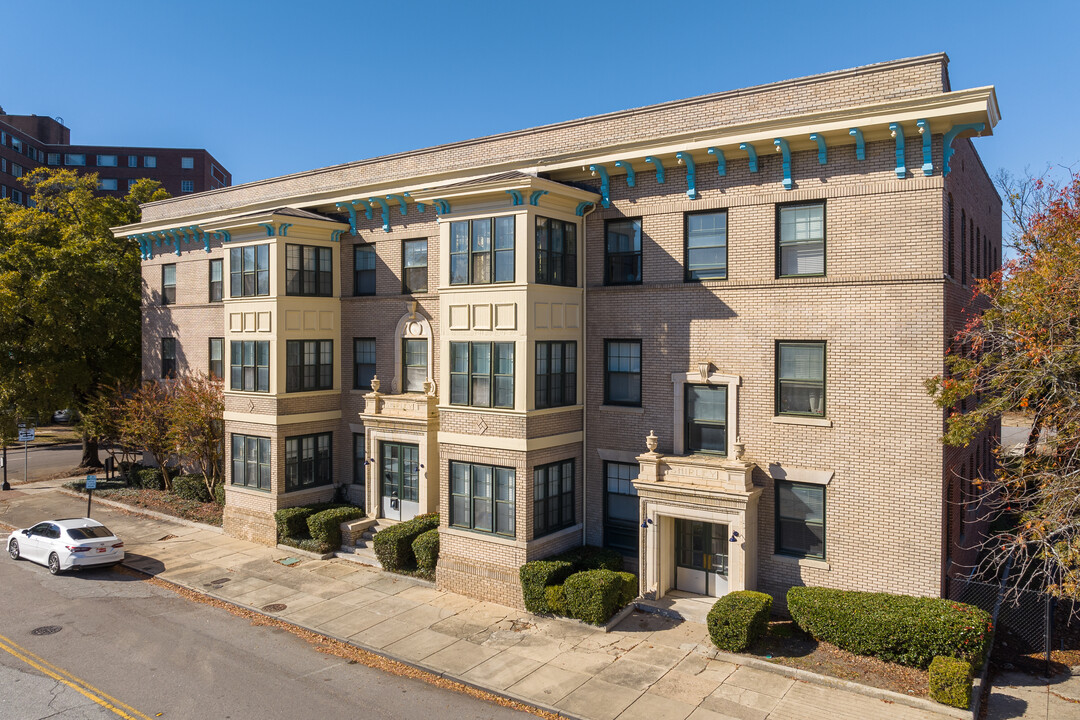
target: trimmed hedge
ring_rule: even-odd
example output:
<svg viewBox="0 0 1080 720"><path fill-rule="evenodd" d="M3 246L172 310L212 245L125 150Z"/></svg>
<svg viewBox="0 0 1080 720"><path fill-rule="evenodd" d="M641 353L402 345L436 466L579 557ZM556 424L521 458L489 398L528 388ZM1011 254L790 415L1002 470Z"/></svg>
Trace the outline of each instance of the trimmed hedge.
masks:
<svg viewBox="0 0 1080 720"><path fill-rule="evenodd" d="M284 537L280 539L280 544L319 554L326 554L334 551L338 548L323 541L318 541L308 538Z"/></svg>
<svg viewBox="0 0 1080 720"><path fill-rule="evenodd" d="M623 591L624 581L616 572L605 569L581 571L569 576L563 584L566 606L569 616L594 625L602 625L619 609L619 600Z"/></svg>
<svg viewBox="0 0 1080 720"><path fill-rule="evenodd" d="M310 505L285 508L276 511L274 515L278 541L280 543L300 547L294 543L285 542L288 538L298 541L310 537L310 530L308 526L308 518L315 514L326 510L338 508L346 508L358 510L355 506L338 503L319 503ZM340 537L337 545L340 546Z"/></svg>
<svg viewBox="0 0 1080 720"><path fill-rule="evenodd" d="M419 515L410 520L391 526L376 533L373 543L373 547L378 560L384 569L390 571L409 571L416 568L418 562L411 545L421 533L438 528L439 520L438 514L431 514Z"/></svg>
<svg viewBox="0 0 1080 720"><path fill-rule="evenodd" d="M418 571L433 578L435 571L439 553L439 528L433 528L418 535L412 544L413 553L416 559Z"/></svg>
<svg viewBox="0 0 1080 720"><path fill-rule="evenodd" d="M365 515L362 509L358 507L340 506L319 511L307 517L306 524L308 532L313 540L325 543L336 549L340 547L342 541L340 527L341 523L360 518Z"/></svg>
<svg viewBox="0 0 1080 720"><path fill-rule="evenodd" d="M731 652L744 652L754 641L767 633L769 617L774 600L768 594L751 591L733 591L721 597L713 606L707 616L707 624L710 636L713 642L719 649Z"/></svg>
<svg viewBox="0 0 1080 720"><path fill-rule="evenodd" d="M221 505L225 505L225 486L223 482L215 485L214 490L214 499L217 504Z"/></svg>
<svg viewBox="0 0 1080 720"><path fill-rule="evenodd" d="M945 599L811 587L792 587L787 594L788 610L797 625L816 639L826 641L855 654L869 655L906 665L926 669L935 656L960 657L976 665L981 664L987 648L991 626L989 614L973 606Z"/></svg>
<svg viewBox="0 0 1080 720"><path fill-rule="evenodd" d="M165 490L164 480L160 468L143 468L136 472L132 481L133 486L145 489L160 490Z"/></svg>
<svg viewBox="0 0 1080 720"><path fill-rule="evenodd" d="M930 697L937 702L962 709L969 709L972 687L972 665L965 660L952 657L939 656L934 658L929 667L929 681Z"/></svg>
<svg viewBox="0 0 1080 720"><path fill-rule="evenodd" d="M627 572L616 572L622 581L622 587L619 599L619 608L626 606L638 596L639 587L638 578L635 574Z"/></svg>
<svg viewBox="0 0 1080 720"><path fill-rule="evenodd" d="M547 605L545 587L562 584L575 570L574 566L571 562L555 559L544 560L528 562L521 566L519 573L525 607L529 612L537 614L545 614L555 612Z"/></svg>
<svg viewBox="0 0 1080 720"><path fill-rule="evenodd" d="M173 492L180 497L189 500L202 503L206 503L211 501L211 497L206 487L205 483L204 476L200 474L193 474L191 475L181 475L173 478L172 483Z"/></svg>
<svg viewBox="0 0 1080 720"><path fill-rule="evenodd" d="M546 604L552 614L565 616L568 615L564 586L560 584L548 586L544 589Z"/></svg>
<svg viewBox="0 0 1080 720"><path fill-rule="evenodd" d="M550 559L556 559L571 562L577 570L587 570L604 569L616 572L623 571L623 557L619 552L595 546L581 546L572 549Z"/></svg>

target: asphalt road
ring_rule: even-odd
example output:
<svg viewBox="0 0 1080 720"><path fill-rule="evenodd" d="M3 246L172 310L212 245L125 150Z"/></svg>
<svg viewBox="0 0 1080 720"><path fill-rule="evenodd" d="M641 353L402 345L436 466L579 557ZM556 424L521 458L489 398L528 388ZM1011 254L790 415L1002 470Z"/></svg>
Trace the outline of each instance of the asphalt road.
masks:
<svg viewBox="0 0 1080 720"><path fill-rule="evenodd" d="M512 718L526 715L492 703L319 653L307 642L280 628L254 625L223 610L188 600L117 570L97 570L53 577L46 568L24 561L12 562L5 554L0 557L0 718L7 720L151 718L229 719L312 718L323 720L366 718ZM54 634L34 635L35 628L59 626Z"/></svg>
<svg viewBox="0 0 1080 720"><path fill-rule="evenodd" d="M77 444L36 446L30 442L25 459L30 480L50 477L60 472L69 471L78 466L81 459L81 445ZM8 447L7 458L8 483L20 481L24 478L24 456L23 445ZM102 461L106 453L101 452ZM2 470L0 470L0 478L2 478Z"/></svg>

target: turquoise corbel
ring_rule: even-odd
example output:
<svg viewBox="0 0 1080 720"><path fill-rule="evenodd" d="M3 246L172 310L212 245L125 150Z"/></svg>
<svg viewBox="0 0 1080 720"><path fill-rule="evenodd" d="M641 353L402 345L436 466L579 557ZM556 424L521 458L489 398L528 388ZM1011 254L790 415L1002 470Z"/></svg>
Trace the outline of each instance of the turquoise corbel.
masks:
<svg viewBox="0 0 1080 720"><path fill-rule="evenodd" d="M338 209L347 211L349 214L349 218L350 230L353 235L357 235L356 219L356 209L354 203L343 202L339 202L335 204Z"/></svg>
<svg viewBox="0 0 1080 720"><path fill-rule="evenodd" d="M273 237L275 234L275 230L274 226L270 223L260 223L259 226L266 228L267 237Z"/></svg>
<svg viewBox="0 0 1080 720"><path fill-rule="evenodd" d="M953 153L952 143L959 134L966 131L973 131L981 133L985 128L985 123L968 123L953 126L949 131L945 133L943 141L943 176L947 176L950 170L950 160Z"/></svg>
<svg viewBox="0 0 1080 720"><path fill-rule="evenodd" d="M656 178L658 184L664 184L665 181L664 168L660 159L652 156L645 157L645 162L654 164L656 168Z"/></svg>
<svg viewBox="0 0 1080 720"><path fill-rule="evenodd" d="M629 161L620 160L615 162L615 166L625 169L627 176L627 183L628 187L634 187L636 182L634 169Z"/></svg>
<svg viewBox="0 0 1080 720"><path fill-rule="evenodd" d="M368 198L368 203L377 204L382 208L383 230L386 232L390 232L390 212L388 203L385 199L377 197Z"/></svg>
<svg viewBox="0 0 1080 720"><path fill-rule="evenodd" d="M341 235L346 231L338 229L340 230L332 230L330 238L332 242L340 242Z"/></svg>
<svg viewBox="0 0 1080 720"><path fill-rule="evenodd" d="M754 173L758 172L758 160L756 150L753 145L746 143L741 143L739 146L740 150L745 150L748 154L748 163L750 172Z"/></svg>
<svg viewBox="0 0 1080 720"><path fill-rule="evenodd" d="M827 165L827 148L825 139L818 133L813 133L809 136L811 140L816 142L818 147L818 160L820 165Z"/></svg>
<svg viewBox="0 0 1080 720"><path fill-rule="evenodd" d="M228 231L224 230L219 230L216 234L223 243L231 242L231 235Z"/></svg>
<svg viewBox="0 0 1080 720"><path fill-rule="evenodd" d="M420 202L416 202L416 206L419 213L424 213L426 208L425 204ZM411 199L410 193L406 192L402 195L407 199Z"/></svg>
<svg viewBox="0 0 1080 720"><path fill-rule="evenodd" d="M509 189L505 191L511 196L512 200L512 206L520 206L524 204L524 199L520 190Z"/></svg>
<svg viewBox="0 0 1080 720"><path fill-rule="evenodd" d="M140 236L141 238L140 242L145 243L145 259L151 259L152 257L154 240L151 234L144 233Z"/></svg>
<svg viewBox="0 0 1080 720"><path fill-rule="evenodd" d="M922 137L922 150L923 158L922 171L924 176L931 177L933 172L932 155L932 136L930 129L929 122L925 119L919 119L916 124L919 132Z"/></svg>
<svg viewBox="0 0 1080 720"><path fill-rule="evenodd" d="M149 259L151 250L152 243L147 238L146 234L137 234L139 235L130 236L130 238L138 241L140 249L140 255L142 260L146 260Z"/></svg>
<svg viewBox="0 0 1080 720"><path fill-rule="evenodd" d="M783 182L783 187L787 190L792 190L791 165L791 157L789 144L787 140L782 138L776 138L773 143L782 154Z"/></svg>
<svg viewBox="0 0 1080 720"><path fill-rule="evenodd" d="M404 196L398 195L387 195L386 198L389 201L398 201L400 208L400 215L405 216L407 212L406 205L406 201Z"/></svg>
<svg viewBox="0 0 1080 720"><path fill-rule="evenodd" d="M548 190L534 190L530 195L529 200L529 204L533 206L537 206L539 201L542 196L548 194Z"/></svg>
<svg viewBox="0 0 1080 720"><path fill-rule="evenodd" d="M586 210L591 207L595 207L595 203L591 201L582 201L578 203L575 211L575 215L580 217L583 216Z"/></svg>
<svg viewBox="0 0 1080 720"><path fill-rule="evenodd" d="M692 156L687 152L677 152L676 158L686 165L687 171L686 175L688 188L686 192L687 196L691 199L697 199L696 182L696 166Z"/></svg>
<svg viewBox="0 0 1080 720"><path fill-rule="evenodd" d="M865 143L862 131L858 128L851 128L848 134L856 138L856 158L861 161L865 159Z"/></svg>
<svg viewBox="0 0 1080 720"><path fill-rule="evenodd" d="M211 240L210 233L207 233L197 226L192 226L193 231L197 234L195 236L197 241L201 241L203 244L205 252L211 252L210 244Z"/></svg>
<svg viewBox="0 0 1080 720"><path fill-rule="evenodd" d="M177 233L178 231L170 229L170 230L163 231L171 238L171 243L173 247L174 253L177 257L181 255L180 242L182 235L178 238Z"/></svg>
<svg viewBox="0 0 1080 720"><path fill-rule="evenodd" d="M606 208L610 207L610 179L606 167L602 165L592 164L588 168L594 175L597 174L601 177L601 185L602 205ZM531 202L531 197L529 203L536 204Z"/></svg>
<svg viewBox="0 0 1080 720"><path fill-rule="evenodd" d="M290 223L283 223L278 226L278 232L279 236L283 237L287 237L287 233L288 229L294 224Z"/></svg>
<svg viewBox="0 0 1080 720"><path fill-rule="evenodd" d="M905 143L903 129L900 123L889 123L889 128L896 142L896 166L895 171L898 179L902 179L906 178Z"/></svg>
<svg viewBox="0 0 1080 720"><path fill-rule="evenodd" d="M708 154L715 156L718 162L718 176L726 176L726 159L722 149L709 147L707 151Z"/></svg>
<svg viewBox="0 0 1080 720"><path fill-rule="evenodd" d="M442 215L451 213L451 206L449 202L443 199L434 199L432 204L438 214Z"/></svg>

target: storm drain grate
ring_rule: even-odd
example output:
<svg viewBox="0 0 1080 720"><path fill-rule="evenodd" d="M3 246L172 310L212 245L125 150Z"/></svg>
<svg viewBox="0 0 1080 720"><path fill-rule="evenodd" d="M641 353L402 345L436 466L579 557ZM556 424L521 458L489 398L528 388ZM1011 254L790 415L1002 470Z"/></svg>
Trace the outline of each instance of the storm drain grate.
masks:
<svg viewBox="0 0 1080 720"><path fill-rule="evenodd" d="M281 603L273 603L262 607L261 610L265 612L275 613L280 612L286 609L288 605Z"/></svg>
<svg viewBox="0 0 1080 720"><path fill-rule="evenodd" d="M30 633L35 636L45 636L57 633L61 631L63 627L56 625L50 625L34 628Z"/></svg>

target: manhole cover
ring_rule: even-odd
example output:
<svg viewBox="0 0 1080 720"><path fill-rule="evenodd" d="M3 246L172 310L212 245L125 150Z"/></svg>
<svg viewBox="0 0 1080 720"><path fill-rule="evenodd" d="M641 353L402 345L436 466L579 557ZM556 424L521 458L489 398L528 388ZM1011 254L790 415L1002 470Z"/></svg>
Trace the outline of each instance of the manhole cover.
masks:
<svg viewBox="0 0 1080 720"><path fill-rule="evenodd" d="M159 539L159 541L165 541L173 539L174 539L178 536L171 534L169 534Z"/></svg>
<svg viewBox="0 0 1080 720"><path fill-rule="evenodd" d="M265 612L269 612L274 613L280 612L286 609L288 605L281 603L273 603L262 607L261 610Z"/></svg>
<svg viewBox="0 0 1080 720"><path fill-rule="evenodd" d="M62 627L57 625L51 625L47 626L43 626L32 629L31 634L35 636L42 636L51 635L61 631Z"/></svg>

